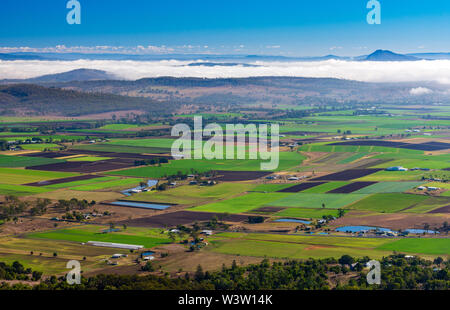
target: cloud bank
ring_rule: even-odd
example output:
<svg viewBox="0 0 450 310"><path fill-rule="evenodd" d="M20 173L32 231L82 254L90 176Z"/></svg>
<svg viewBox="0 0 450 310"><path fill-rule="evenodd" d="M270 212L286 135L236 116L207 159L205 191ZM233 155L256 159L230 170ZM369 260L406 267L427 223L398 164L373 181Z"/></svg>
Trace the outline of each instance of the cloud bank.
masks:
<svg viewBox="0 0 450 310"><path fill-rule="evenodd" d="M367 62L332 60L313 62L275 62L259 61L251 62L252 66L237 65L233 66L188 66L193 62L208 62L200 59L190 61L171 60L153 61L109 60L46 61L26 61L22 60L10 61L0 61L0 79L21 79L35 77L48 74L53 74L83 68L103 70L114 74L124 79L133 80L148 77L159 77L163 76L184 77L215 78L228 78L272 76L339 78L367 82L407 82L432 81L444 84L450 84L450 60L445 60L402 62ZM415 89L412 93L423 93L424 89Z"/></svg>
<svg viewBox="0 0 450 310"><path fill-rule="evenodd" d="M423 87L416 87L418 88L413 88L410 90L410 94L413 95L422 95L429 94L433 92L431 89Z"/></svg>

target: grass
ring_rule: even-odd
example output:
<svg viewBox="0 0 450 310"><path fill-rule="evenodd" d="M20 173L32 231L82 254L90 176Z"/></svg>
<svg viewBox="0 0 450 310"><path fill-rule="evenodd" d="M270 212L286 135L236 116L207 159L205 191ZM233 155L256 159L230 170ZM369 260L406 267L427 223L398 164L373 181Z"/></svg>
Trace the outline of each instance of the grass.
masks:
<svg viewBox="0 0 450 310"><path fill-rule="evenodd" d="M50 185L44 186L47 188L52 189L56 189L74 187L84 185L93 184L110 181L119 179L117 178L119 177L102 177L98 178L86 180L83 180L70 182L57 184Z"/></svg>
<svg viewBox="0 0 450 310"><path fill-rule="evenodd" d="M170 149L165 148L149 147L140 147L123 145L105 144L84 144L78 145L72 147L73 149L82 150L94 151L105 152L130 153L138 153L136 154L145 153L170 153Z"/></svg>
<svg viewBox="0 0 450 310"><path fill-rule="evenodd" d="M252 210L259 207L285 196L290 194L280 193L250 193L245 195L234 198L205 205L192 208L189 210L196 211L228 213L240 213Z"/></svg>
<svg viewBox="0 0 450 310"><path fill-rule="evenodd" d="M0 155L0 167L7 167L11 168L18 167L28 167L33 166L50 164L63 162L63 160L36 157L16 156Z"/></svg>
<svg viewBox="0 0 450 310"><path fill-rule="evenodd" d="M120 179L109 181L89 184L78 186L69 189L80 191L87 191L104 190L108 189L111 190L117 188L129 188L137 186L143 181L142 179L129 178L125 179Z"/></svg>
<svg viewBox="0 0 450 310"><path fill-rule="evenodd" d="M321 185L310 188L301 192L301 193L318 194L327 193L327 192L332 190L346 185L350 183L351 182L341 181L332 181L334 182L329 182Z"/></svg>
<svg viewBox="0 0 450 310"><path fill-rule="evenodd" d="M391 181L420 181L425 172L421 171L386 171L382 170L384 171L379 171L375 173L355 180L356 181L372 181L376 182Z"/></svg>
<svg viewBox="0 0 450 310"><path fill-rule="evenodd" d="M395 213L426 200L429 197L418 195L406 194L390 193L385 194L375 194L368 197L362 200L357 202L349 207L349 209L362 210L378 212L383 213Z"/></svg>
<svg viewBox="0 0 450 310"><path fill-rule="evenodd" d="M100 233L100 227L94 227L84 228L80 228L62 229L53 231L34 233L27 235L28 238L33 238L55 240L63 240L75 242L85 243L89 241L93 241L108 242L129 244L142 245L146 248L151 248L163 244L168 243L168 239L165 238L141 234L136 235L125 233L110 233L104 234Z"/></svg>
<svg viewBox="0 0 450 310"><path fill-rule="evenodd" d="M45 144L29 144L21 145L21 148L25 150L37 150L42 151L46 149L53 149L58 150L62 147L60 145L56 144L49 143L47 144L43 143Z"/></svg>
<svg viewBox="0 0 450 310"><path fill-rule="evenodd" d="M142 201L146 201L162 203L183 204L190 204L192 205L205 203L212 200L219 200L251 190L256 185L244 183L223 183L213 186L193 186L187 185L178 187L164 191L140 193L132 196L129 200Z"/></svg>
<svg viewBox="0 0 450 310"><path fill-rule="evenodd" d="M336 217L338 216L338 211L336 210L325 209L325 210L321 209L317 209L297 208L288 208L286 209L281 211L275 214L276 216L289 217L299 218L314 219L320 219L324 216L326 216L330 215Z"/></svg>
<svg viewBox="0 0 450 310"><path fill-rule="evenodd" d="M429 198L423 201L418 203L411 208L404 211L404 212L411 213L426 213L435 209L449 205L450 205L450 198L448 197L429 197Z"/></svg>
<svg viewBox="0 0 450 310"><path fill-rule="evenodd" d="M343 238L333 237L315 237L288 235L250 234L239 234L227 233L225 234L218 234L216 240L212 241L212 251L225 254L231 254L248 256L303 259L314 258L322 258L333 257L338 258L345 254L360 257L367 255L374 258L379 258L388 253L386 251L374 249L388 241L381 239Z"/></svg>
<svg viewBox="0 0 450 310"><path fill-rule="evenodd" d="M365 194L386 193L401 193L409 190L419 186L423 184L423 182L419 181L417 182L383 182L377 183L361 189L353 193L361 194Z"/></svg>
<svg viewBox="0 0 450 310"><path fill-rule="evenodd" d="M377 249L401 252L414 253L421 254L444 255L449 256L450 252L450 238L406 238L408 239L403 239L390 243L385 244L378 247Z"/></svg>
<svg viewBox="0 0 450 310"><path fill-rule="evenodd" d="M338 164L346 164L351 163L368 155L368 153L357 153L349 157L338 162Z"/></svg>
<svg viewBox="0 0 450 310"><path fill-rule="evenodd" d="M366 195L354 194L314 194L298 193L296 194L290 194L287 196L277 200L268 202L266 204L271 206L284 207L299 207L315 209L322 209L325 203L325 209L335 209L342 208L350 204L362 199L366 197Z"/></svg>
<svg viewBox="0 0 450 310"><path fill-rule="evenodd" d="M160 178L176 174L180 171L183 173L192 173L193 171L202 172L206 172L212 170L241 171L261 171L261 162L269 162L264 160L231 160L223 159L207 160L185 159L171 161L170 163L159 166L150 166L137 168L133 168L120 171L111 172L110 174L116 175L140 177L155 178ZM286 170L300 165L305 158L303 155L293 152L281 152L279 165L276 171Z"/></svg>
<svg viewBox="0 0 450 310"><path fill-rule="evenodd" d="M68 162L73 161L71 162L82 161L93 162L97 161L101 161L111 159L110 157L105 157L87 156L81 156L83 157L79 157L67 159Z"/></svg>
<svg viewBox="0 0 450 310"><path fill-rule="evenodd" d="M260 184L253 188L252 191L257 192L276 192L283 189L294 186L292 185L294 184Z"/></svg>
<svg viewBox="0 0 450 310"><path fill-rule="evenodd" d="M7 195L22 196L26 196L45 193L51 191L51 190L41 187L37 187L18 185L4 184L0 184L0 195Z"/></svg>
<svg viewBox="0 0 450 310"><path fill-rule="evenodd" d="M395 166L402 166L410 169L419 167L420 168L439 169L448 168L448 164L446 161L438 160L434 160L434 156L430 156L430 158L424 159L400 159L396 160L373 167L376 168L385 168Z"/></svg>
<svg viewBox="0 0 450 310"><path fill-rule="evenodd" d="M16 169L4 168L0 168L0 182L6 184L18 184L16 185L38 182L48 180L70 177L80 175L76 173L57 172L53 172L33 170Z"/></svg>

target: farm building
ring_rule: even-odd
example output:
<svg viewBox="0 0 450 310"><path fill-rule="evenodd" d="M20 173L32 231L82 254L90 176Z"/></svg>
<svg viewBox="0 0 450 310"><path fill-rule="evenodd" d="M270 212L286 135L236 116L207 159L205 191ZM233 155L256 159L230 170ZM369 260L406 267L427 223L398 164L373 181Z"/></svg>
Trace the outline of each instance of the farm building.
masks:
<svg viewBox="0 0 450 310"><path fill-rule="evenodd" d="M86 244L94 246L104 247L117 248L123 249L136 250L141 249L145 246L139 245L122 244L118 243L103 242L93 241L88 241Z"/></svg>

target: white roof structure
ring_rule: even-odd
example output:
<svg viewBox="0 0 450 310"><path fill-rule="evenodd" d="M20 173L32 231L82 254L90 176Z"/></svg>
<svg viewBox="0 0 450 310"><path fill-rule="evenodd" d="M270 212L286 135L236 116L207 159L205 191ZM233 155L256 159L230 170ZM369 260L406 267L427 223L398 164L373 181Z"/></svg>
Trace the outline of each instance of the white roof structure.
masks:
<svg viewBox="0 0 450 310"><path fill-rule="evenodd" d="M142 245L136 245L124 244L116 243L104 242L92 241L88 241L87 244L89 245L103 247L118 248L123 249L136 250L144 248L144 246Z"/></svg>

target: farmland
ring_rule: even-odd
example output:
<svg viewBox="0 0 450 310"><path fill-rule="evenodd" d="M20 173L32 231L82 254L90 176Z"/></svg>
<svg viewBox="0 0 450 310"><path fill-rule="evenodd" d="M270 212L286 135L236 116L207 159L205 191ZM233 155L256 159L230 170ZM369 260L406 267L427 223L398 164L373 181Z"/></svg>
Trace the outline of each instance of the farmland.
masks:
<svg viewBox="0 0 450 310"><path fill-rule="evenodd" d="M249 158L256 147L247 138L245 144L235 144L233 150L245 145L245 159L172 158L171 147L176 138L169 136L171 123L192 121L195 112L148 121L105 119L98 123L87 120L82 122L66 120L57 126L61 133L43 134L30 127L29 134L6 132L3 136L8 139L40 137L32 142L16 142L15 147L0 152L0 261L11 263L16 260L47 275L64 274L67 259L82 260L86 273L121 272L138 275L144 263L140 255L145 251L155 252L155 266L161 266L157 273L180 276L179 268L194 273L200 261L206 270L217 270L236 259L244 263L258 261L265 257L275 260L339 258L344 255L380 259L396 252L434 259L438 256L449 258L448 222L450 218L449 155L447 133L450 129L445 121L418 119L416 113L399 116L364 116L347 109L340 111L311 112L309 116L270 119L270 113L248 114L244 111L199 113L218 122L222 128L230 117L261 123L280 123L281 138L278 167L262 172L260 164L268 160ZM86 245L88 240L145 246L143 250L127 252L128 257L113 261L110 255L125 252L121 249ZM393 234L379 235L377 231L349 232L337 228L360 225L391 229ZM405 134L406 130L425 126L432 136L417 133ZM408 229L424 229L425 233L401 234ZM310 111L307 106L289 106L296 111ZM387 171L386 167L405 167L404 171ZM280 107L276 113L288 111ZM204 139L196 148L206 144Z"/></svg>

